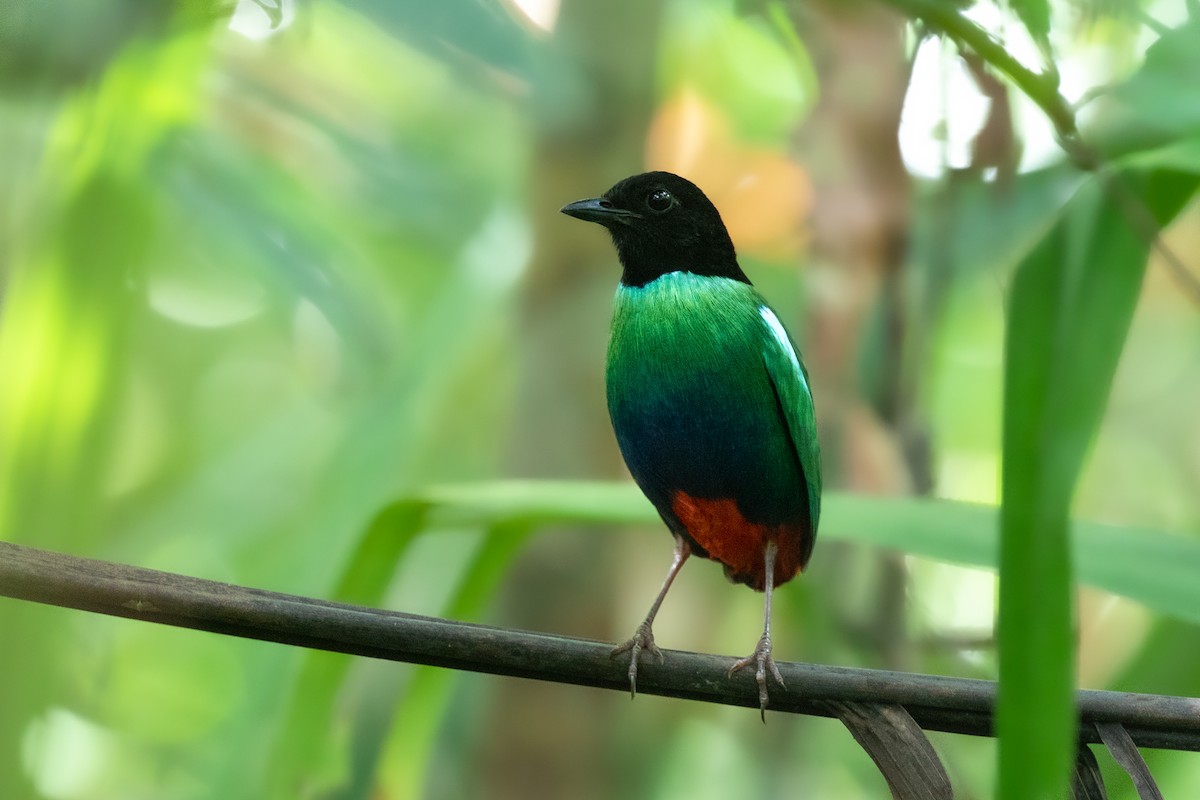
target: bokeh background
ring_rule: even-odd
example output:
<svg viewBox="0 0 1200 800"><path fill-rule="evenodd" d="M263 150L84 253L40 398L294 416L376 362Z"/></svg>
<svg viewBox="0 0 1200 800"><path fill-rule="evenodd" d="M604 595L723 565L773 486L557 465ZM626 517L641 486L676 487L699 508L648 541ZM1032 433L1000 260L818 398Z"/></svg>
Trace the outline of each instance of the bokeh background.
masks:
<svg viewBox="0 0 1200 800"><path fill-rule="evenodd" d="M447 0L443 3L312 0L15 2L0 5L0 538L255 587L605 640L624 639L641 618L670 560L671 541L658 524L613 524L609 508L565 526L458 513L405 501L438 484L477 484L503 499L512 479L627 481L607 422L601 377L616 259L604 232L557 214L558 207L649 168L689 175L723 210L745 269L794 332L813 378L830 490L855 495L999 501L1005 303L1014 268L1083 181L1030 99L884 3L704 0ZM743 796L883 798L885 782L839 723L677 701L373 662L0 600L0 796L90 800L145 798L725 798ZM820 543L809 574L778 591L774 640L779 658L995 678L995 572L928 558L878 517L886 549L844 537ZM1102 426L1075 496L1077 517L1195 537L1200 529L1200 316L1193 286L1157 253L1152 256ZM1140 74L1148 47L1191 26L1185 1L1054 0L1052 42L1063 94L1120 154L1194 138L1200 123L1185 46L1171 68ZM1078 597L1079 684L1159 693L1200 694L1200 628L1148 604L1084 587ZM762 600L701 561L685 568L655 627L662 646L743 655L757 639ZM935 735L962 798L991 796L995 742ZM1007 5L979 2L966 13L1031 65L1043 55ZM1192 754L1147 754L1167 797L1200 797L1200 761ZM1168 247L1200 275L1200 212L1186 209L1163 235ZM1141 106L1105 107L1105 90L1138 76ZM535 504L571 498L571 484L531 484ZM1129 782L1103 758L1112 798L1135 797Z"/></svg>

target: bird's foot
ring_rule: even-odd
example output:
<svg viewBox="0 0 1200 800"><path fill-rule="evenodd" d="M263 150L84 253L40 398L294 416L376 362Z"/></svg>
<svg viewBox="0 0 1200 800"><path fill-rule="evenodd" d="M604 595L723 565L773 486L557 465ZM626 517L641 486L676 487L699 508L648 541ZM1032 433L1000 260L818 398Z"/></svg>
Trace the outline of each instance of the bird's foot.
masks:
<svg viewBox="0 0 1200 800"><path fill-rule="evenodd" d="M630 652L630 664L628 672L632 697L636 697L636 678L639 661L643 653L648 653L656 657L660 664L664 659L663 654L655 643L650 622L647 620L640 624L632 637L612 650L609 657L614 657L626 652Z"/></svg>
<svg viewBox="0 0 1200 800"><path fill-rule="evenodd" d="M765 724L765 712L768 702L768 694L766 677L768 670L779 685L786 688L784 681L775 663L771 654L772 647L770 637L764 634L752 654L735 662L728 672L730 678L736 672L752 664L756 665L755 675L758 686L760 705L760 713Z"/></svg>

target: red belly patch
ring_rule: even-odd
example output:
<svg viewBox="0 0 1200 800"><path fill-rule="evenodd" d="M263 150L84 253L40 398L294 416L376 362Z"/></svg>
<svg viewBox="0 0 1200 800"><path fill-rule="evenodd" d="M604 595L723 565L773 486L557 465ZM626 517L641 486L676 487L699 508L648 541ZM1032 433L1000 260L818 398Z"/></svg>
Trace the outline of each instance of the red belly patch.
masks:
<svg viewBox="0 0 1200 800"><path fill-rule="evenodd" d="M708 557L723 564L727 575L733 581L746 584L759 591L765 588L764 552L767 542L774 540L778 546L773 580L776 586L786 582L803 569L801 561L802 545L806 532L803 525L764 525L747 521L732 498L695 498L681 491L674 494L672 510L696 544L707 552Z"/></svg>

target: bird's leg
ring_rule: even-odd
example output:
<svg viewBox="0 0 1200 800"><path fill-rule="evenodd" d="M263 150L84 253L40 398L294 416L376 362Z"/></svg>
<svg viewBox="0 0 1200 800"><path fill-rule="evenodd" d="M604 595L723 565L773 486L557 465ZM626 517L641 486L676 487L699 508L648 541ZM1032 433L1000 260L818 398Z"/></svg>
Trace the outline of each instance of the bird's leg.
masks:
<svg viewBox="0 0 1200 800"><path fill-rule="evenodd" d="M636 696L636 677L639 660L643 651L651 653L661 662L663 657L653 638L652 625L662 603L677 574L691 553L690 546L681 536L676 535L673 560L662 586L645 619L638 627L631 638L613 649L610 656L615 656L625 652L631 652L629 671L628 672L632 697Z"/></svg>
<svg viewBox="0 0 1200 800"><path fill-rule="evenodd" d="M772 646L770 636L771 602L777 546L774 541L769 541L766 546L764 555L765 569L765 619L763 633L753 653L749 656L736 661L729 671L729 676L752 663L756 665L755 675L759 689L760 713L765 723L765 711L768 701L766 674L768 669L780 686L787 688L771 654Z"/></svg>

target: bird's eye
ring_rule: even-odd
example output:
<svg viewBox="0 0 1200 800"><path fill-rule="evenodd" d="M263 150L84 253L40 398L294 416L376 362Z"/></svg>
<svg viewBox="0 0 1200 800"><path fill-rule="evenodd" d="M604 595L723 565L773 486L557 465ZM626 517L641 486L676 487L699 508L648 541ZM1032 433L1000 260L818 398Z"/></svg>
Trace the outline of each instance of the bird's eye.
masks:
<svg viewBox="0 0 1200 800"><path fill-rule="evenodd" d="M674 204L674 199L671 193L665 189L657 189L648 195L646 201L647 207L651 210L657 212L664 212L670 209Z"/></svg>

